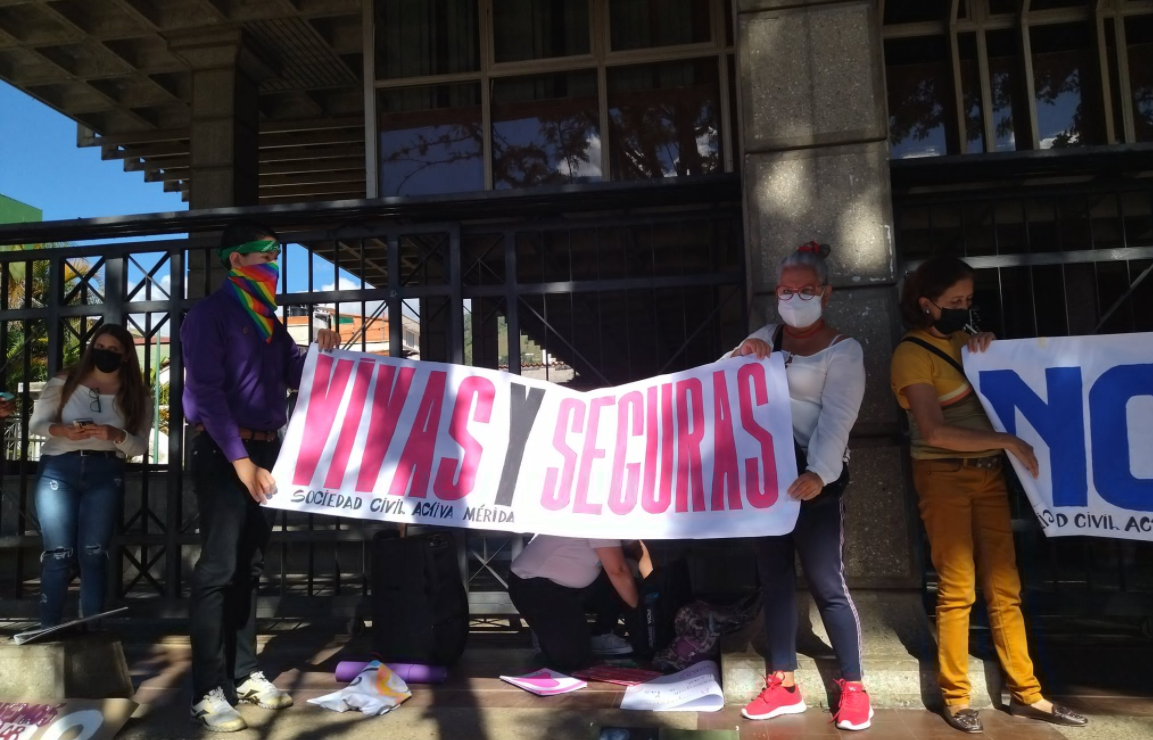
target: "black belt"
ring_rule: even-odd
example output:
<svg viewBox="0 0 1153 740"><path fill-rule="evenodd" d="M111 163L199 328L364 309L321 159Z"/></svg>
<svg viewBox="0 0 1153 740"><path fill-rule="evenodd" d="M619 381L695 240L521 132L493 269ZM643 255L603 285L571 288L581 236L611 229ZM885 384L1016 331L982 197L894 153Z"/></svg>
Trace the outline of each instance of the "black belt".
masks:
<svg viewBox="0 0 1153 740"><path fill-rule="evenodd" d="M62 453L60 454L84 457L94 457L120 459L124 459L123 455L117 451L95 450L76 450Z"/></svg>
<svg viewBox="0 0 1153 740"><path fill-rule="evenodd" d="M1001 467L1002 463L1002 459L1000 455L989 456L970 458L941 458L928 460L925 462L931 462L955 464L967 467L982 469L996 469Z"/></svg>

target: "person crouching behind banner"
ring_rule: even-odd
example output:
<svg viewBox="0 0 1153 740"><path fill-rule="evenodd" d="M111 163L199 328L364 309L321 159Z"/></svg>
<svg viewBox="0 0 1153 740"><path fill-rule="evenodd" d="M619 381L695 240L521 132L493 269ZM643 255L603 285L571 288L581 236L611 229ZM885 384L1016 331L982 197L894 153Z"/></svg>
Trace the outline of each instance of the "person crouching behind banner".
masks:
<svg viewBox="0 0 1153 740"><path fill-rule="evenodd" d="M193 570L190 608L194 718L213 732L243 731L247 725L232 704L243 701L269 709L288 708L293 700L264 677L256 661L256 592L272 524L260 506L276 486L269 472L276 460L280 445L278 431L287 421L287 391L300 385L305 357L277 317L275 301L280 247L275 232L252 222L237 222L224 229L219 257L229 272L222 287L193 307L180 328L187 377L183 400L187 421L198 432L191 444L191 473L199 511L200 555ZM340 340L336 332L320 329L315 339L323 351L335 348Z"/></svg>
<svg viewBox="0 0 1153 740"><path fill-rule="evenodd" d="M103 612L107 582L108 550L124 497L124 460L147 453L154 412L141 373L133 338L123 326L106 324L98 328L79 362L47 383L33 409L28 431L47 438L41 449L40 474L34 495L45 547L41 560L41 627L61 624L66 596L77 563L80 571L80 616L89 617Z"/></svg>
<svg viewBox="0 0 1153 740"><path fill-rule="evenodd" d="M1085 717L1044 699L1030 660L1020 602L1021 586L1016 565L1007 488L1002 467L1002 451L1011 453L1036 477L1039 466L1032 447L1016 436L995 431L964 373L961 349L982 353L994 339L992 334L975 332L971 316L975 272L964 262L953 257L935 257L922 264L906 281L900 301L902 320L910 330L895 349L891 367L891 388L909 417L914 484L939 581L936 612L939 650L939 683L944 693L946 722L969 734L983 731L979 714L970 708L969 655L969 623L978 576L984 593L993 639L1012 697L1010 712L1015 715L1076 727L1087 724Z"/></svg>
<svg viewBox="0 0 1153 740"><path fill-rule="evenodd" d="M755 539L771 673L761 694L741 711L747 719L763 720L807 710L799 687L795 685L797 616L794 552L799 554L806 579L836 653L841 671L839 708L833 718L840 729L861 730L870 727L873 711L862 681L861 629L857 612L845 582L843 563L844 523L843 495L849 481L847 444L863 398L865 381L862 345L829 326L822 317L831 295L826 263L829 246L809 242L780 262L776 292L782 324L768 324L748 338L728 356L754 355L761 359L775 351L783 354L789 391L799 475L787 492L803 504L793 533Z"/></svg>
<svg viewBox="0 0 1153 740"><path fill-rule="evenodd" d="M581 539L537 534L512 563L508 590L511 600L536 636L548 667L565 673L587 666L591 662L593 654L623 654L631 651L628 643L610 632L619 613L614 607L602 610L593 602L614 596L597 587L597 580L603 570L616 594L628 608L635 610L638 604L638 592L632 571L626 562L621 540ZM586 615L588 607L611 617L598 619L597 634L591 634Z"/></svg>

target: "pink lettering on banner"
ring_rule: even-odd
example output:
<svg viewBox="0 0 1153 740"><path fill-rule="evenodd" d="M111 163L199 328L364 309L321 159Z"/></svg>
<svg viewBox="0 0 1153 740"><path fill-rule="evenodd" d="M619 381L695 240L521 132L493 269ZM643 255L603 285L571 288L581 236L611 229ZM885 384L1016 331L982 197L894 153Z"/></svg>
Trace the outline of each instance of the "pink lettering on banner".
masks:
<svg viewBox="0 0 1153 740"><path fill-rule="evenodd" d="M371 403L371 416L356 486L358 492L371 493L374 489L389 446L393 437L413 379L414 369L410 367L397 368L391 365L380 364L377 368L376 382Z"/></svg>
<svg viewBox="0 0 1153 740"><path fill-rule="evenodd" d="M332 457L325 481L325 487L332 489L340 488L343 482L347 466L360 424L369 388L371 384L373 370L377 363L369 360L363 360L357 364L356 373L352 395Z"/></svg>
<svg viewBox="0 0 1153 740"><path fill-rule="evenodd" d="M745 459L747 496L751 505L757 508L770 508L778 499L775 454L772 434L757 423L754 417L754 406L762 406L769 403L765 367L760 363L750 363L740 367L738 371L738 392L743 429L761 445L761 457ZM764 470L763 487L759 472L758 462L763 462Z"/></svg>
<svg viewBox="0 0 1153 740"><path fill-rule="evenodd" d="M644 431L644 398L639 391L632 391L623 395L618 403L617 430L612 472L608 498L609 509L616 515L626 515L636 507L642 463L626 461L628 436L641 436ZM631 418L631 433L628 425Z"/></svg>
<svg viewBox="0 0 1153 740"><path fill-rule="evenodd" d="M738 465L732 423L732 414L730 406L725 371L719 370L713 373L713 399L714 403L713 430L713 451L712 510L716 511L725 510L725 494L727 489L729 510L737 510L742 508Z"/></svg>
<svg viewBox="0 0 1153 740"><path fill-rule="evenodd" d="M699 379L691 378L676 383L678 416L676 512L688 511L688 501L691 489L693 511L701 511L705 509L703 474L700 446L705 433L703 402L703 385Z"/></svg>
<svg viewBox="0 0 1153 740"><path fill-rule="evenodd" d="M664 383L659 388L660 398L659 405L657 398L658 388L654 386L648 389L648 439L645 487L642 496L642 506L647 513L660 514L666 512L672 501L672 485L673 439L673 388L671 383ZM663 476L659 474L662 469L666 472ZM659 464L657 463L659 444ZM658 486L656 479L660 477Z"/></svg>
<svg viewBox="0 0 1153 740"><path fill-rule="evenodd" d="M468 495L474 489L476 474L484 448L468 431L469 414L475 397L477 401L473 421L486 424L490 421L496 389L492 381L481 376L469 376L462 381L458 389L449 431L450 436L464 449L462 460L446 456L441 460L434 483L434 493L442 500L458 500ZM454 480L459 465L459 476Z"/></svg>
<svg viewBox="0 0 1153 740"><path fill-rule="evenodd" d="M305 434L302 438L293 481L295 486L309 486L316 471L354 363L350 360L336 361L336 371L332 373L333 357L327 354L319 354L317 360L312 387L310 394L305 424L311 431L323 430L324 434Z"/></svg>
<svg viewBox="0 0 1153 740"><path fill-rule="evenodd" d="M589 486L592 466L595 460L605 458L606 449L596 447L596 441L601 407L614 405L616 399L612 396L592 399L590 403L589 422L585 434L585 440L581 455L581 462L578 473L576 491L576 499L574 505L574 512L599 515L601 511L601 504L588 502Z"/></svg>
<svg viewBox="0 0 1153 740"><path fill-rule="evenodd" d="M578 454L568 446L566 437L569 431L569 417L572 417L571 432L580 433L584 426L585 406L582 400L571 398L561 401L553 438L553 446L564 458L562 471L554 467L547 468L542 497L542 507L551 510L559 510L567 507L571 499L572 486Z"/></svg>
<svg viewBox="0 0 1153 740"><path fill-rule="evenodd" d="M448 374L444 371L431 371L429 376L416 416L397 465L388 493L397 496L404 496L407 492L410 497L425 498L432 473L435 451Z"/></svg>

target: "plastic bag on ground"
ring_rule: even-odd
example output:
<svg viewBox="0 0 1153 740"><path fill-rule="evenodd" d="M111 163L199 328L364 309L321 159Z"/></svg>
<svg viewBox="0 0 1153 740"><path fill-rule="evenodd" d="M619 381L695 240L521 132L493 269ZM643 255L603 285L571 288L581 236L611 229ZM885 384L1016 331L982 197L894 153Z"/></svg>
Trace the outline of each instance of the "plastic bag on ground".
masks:
<svg viewBox="0 0 1153 740"><path fill-rule="evenodd" d="M358 710L367 715L375 716L384 714L394 709L412 696L407 684L386 665L378 661L373 661L366 666L347 687L335 693L308 700L308 703L317 705L336 712L345 712L351 710Z"/></svg>

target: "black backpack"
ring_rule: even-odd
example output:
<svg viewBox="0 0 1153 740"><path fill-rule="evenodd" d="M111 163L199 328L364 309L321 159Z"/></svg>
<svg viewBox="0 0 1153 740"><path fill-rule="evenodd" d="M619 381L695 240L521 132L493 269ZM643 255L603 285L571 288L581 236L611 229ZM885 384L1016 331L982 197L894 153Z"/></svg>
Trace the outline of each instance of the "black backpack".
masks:
<svg viewBox="0 0 1153 740"><path fill-rule="evenodd" d="M396 531L383 531L376 534L372 542L371 608L373 652L383 661L418 663L445 666L455 663L464 651L469 630L469 605L458 562L455 541L449 533L435 532L409 537L399 537Z"/></svg>
<svg viewBox="0 0 1153 740"><path fill-rule="evenodd" d="M630 642L638 656L651 656L668 645L675 636L675 620L678 610L694 599L687 561L682 556L664 564L658 565L648 577L644 579L639 588L640 603L629 621Z"/></svg>

